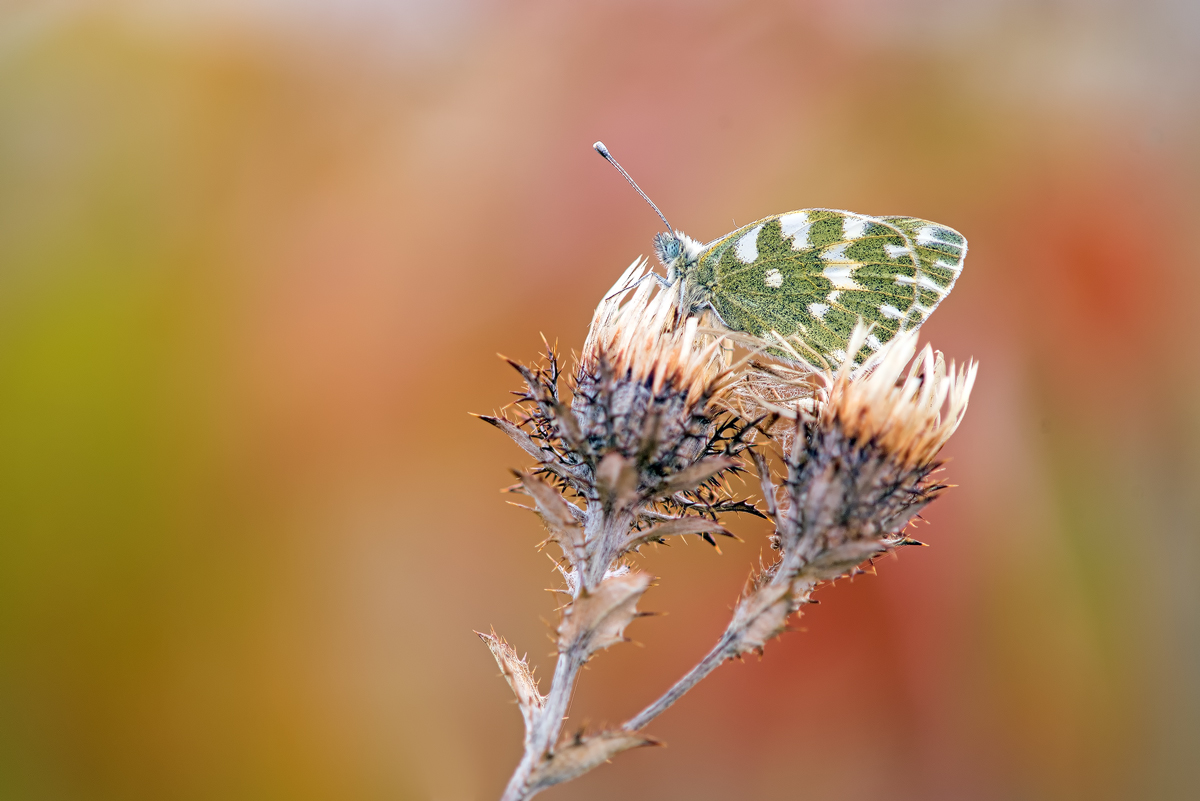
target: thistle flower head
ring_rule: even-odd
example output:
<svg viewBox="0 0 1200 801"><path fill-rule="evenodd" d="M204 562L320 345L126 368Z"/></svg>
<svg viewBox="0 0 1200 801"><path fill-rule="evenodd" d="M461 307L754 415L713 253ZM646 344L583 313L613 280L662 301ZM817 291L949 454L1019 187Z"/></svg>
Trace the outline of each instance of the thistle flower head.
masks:
<svg viewBox="0 0 1200 801"><path fill-rule="evenodd" d="M899 333L861 366L847 361L837 368L812 366L794 349L788 348L798 364L755 364L735 389L736 405L745 413L768 411L793 424L782 426L779 431L788 442L797 419L822 420L825 426L835 425L858 446L870 445L909 469L929 464L962 422L979 366L973 361L961 368L927 344L919 353L917 331ZM850 337L848 348L863 348L870 330L860 323Z"/></svg>
<svg viewBox="0 0 1200 801"><path fill-rule="evenodd" d="M574 377L571 409L585 448L597 457L597 475L603 480L602 462L607 459L615 476L617 458L637 471L636 488L640 495L673 502L679 493L699 493L711 499L720 494L711 478L737 466L729 458L748 446L753 429L743 421L732 419L719 404L737 384L741 374L726 363L723 337L701 332L698 317L678 318L674 292L651 280L645 260L633 262L596 308Z"/></svg>
<svg viewBox="0 0 1200 801"><path fill-rule="evenodd" d="M764 455L754 453L768 512L775 524L776 561L762 569L748 587L731 624L731 653L762 648L766 640L782 631L788 616L799 609L819 582L858 572L861 564L885 552L917 542L903 535L910 521L946 487L932 478L938 453L962 420L978 367L973 363L961 370L927 346L918 354L916 333L900 334L860 367L847 363L837 369L765 365L738 390L739 405L766 409L780 415L779 438L784 441L786 476L781 487L776 487ZM861 324L852 335L848 352L856 352L865 343L867 331Z"/></svg>
<svg viewBox="0 0 1200 801"><path fill-rule="evenodd" d="M595 311L579 363L579 376L597 376L604 365L621 379L644 385L651 394L658 395L665 390L682 393L687 404L697 404L701 399L712 400L726 393L737 380L737 374L726 368L722 337L705 337L699 334L699 317L687 317L678 325L673 293L661 290L650 279L646 260L639 259L629 267L600 303Z"/></svg>
<svg viewBox="0 0 1200 801"><path fill-rule="evenodd" d="M947 363L940 351L934 351L928 343L917 356L917 331L899 334L865 365L864 375L853 379L849 363L844 365L835 373L824 372L822 418L831 419L859 446L870 443L901 465L911 469L930 464L964 418L978 366L974 361L959 369L952 361ZM860 325L851 339L850 347L861 346L857 339L866 339L866 329Z"/></svg>
<svg viewBox="0 0 1200 801"><path fill-rule="evenodd" d="M557 563L567 597L556 630L557 668L548 694L543 697L526 662L499 636L482 634L515 694L526 723L525 754L506 790L505 800L519 800L588 771L623 750L654 742L636 733L725 659L759 648L783 631L821 582L860 571L861 564L886 551L917 543L903 535L911 519L946 487L932 479L938 453L963 418L976 373L974 363L961 370L927 346L918 354L915 334L900 334L860 366L813 367L781 336L767 343L742 333L702 328L678 282L664 288L641 259L633 263L597 307L574 370L564 375L553 347L537 367L510 362L526 381L510 415L482 418L511 437L536 463L512 489L528 496L549 533L542 544L555 543L563 552ZM666 694L618 729L565 741L559 738L578 671L600 651L626 641L625 629L644 613L636 607L655 579L630 564L641 545L692 533L715 545L714 535L734 536L719 521L723 512L746 512L772 520L775 557L748 584L718 645ZM744 457L752 458L761 482L764 510L734 496L724 477L744 469ZM792 364L730 361L731 343L792 357ZM783 481L777 485L756 431L767 431L782 444ZM859 325L846 350L857 354L867 341L868 331Z"/></svg>
<svg viewBox="0 0 1200 801"><path fill-rule="evenodd" d="M645 260L634 261L598 306L575 370L563 382L570 394L569 404L560 395L560 368L553 349L542 366L532 368L513 362L528 386L516 404L521 419L483 418L503 430L539 463L533 474L521 474L522 489L533 498L555 541L563 548L569 593L575 597L613 578L618 559L648 542L658 542L671 535L695 534L715 544L714 535L729 535L715 520L720 511L759 513L751 503L733 499L723 477L742 468L737 456L754 442L754 423L736 416L723 403L743 374L726 363L723 338L702 330L696 317L678 318L673 292L650 280ZM549 485L537 476L551 477Z"/></svg>

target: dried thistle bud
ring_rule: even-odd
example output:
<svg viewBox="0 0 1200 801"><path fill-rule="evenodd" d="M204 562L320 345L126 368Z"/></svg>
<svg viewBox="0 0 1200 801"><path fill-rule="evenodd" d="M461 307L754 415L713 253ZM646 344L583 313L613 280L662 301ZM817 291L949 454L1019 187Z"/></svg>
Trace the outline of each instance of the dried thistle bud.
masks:
<svg viewBox="0 0 1200 801"><path fill-rule="evenodd" d="M624 641L626 627L641 614L635 607L654 577L630 570L631 553L644 544L693 533L715 545L714 535L733 536L716 520L719 512L761 513L747 500L732 497L724 476L742 469L741 454L753 445L756 422L739 416L727 402L743 371L728 364L722 337L701 330L697 317L679 317L674 294L649 280L645 261L634 262L597 308L574 373L564 376L553 348L542 365L533 367L511 362L525 380L513 417L485 417L537 461L533 470L517 473L517 490L529 496L548 531L545 542L559 545L563 553L557 564L570 600L563 606L556 639L558 662L550 691L540 707L535 687L530 691L523 667L498 640L484 636L521 701L527 725L526 752L505 793L505 800L524 799L545 787L578 776L622 750L653 742L630 732L607 732L557 745L576 673L599 650Z"/></svg>
<svg viewBox="0 0 1200 801"><path fill-rule="evenodd" d="M848 365L833 374L826 371L824 398L814 419L802 413L796 415L797 431L788 457L787 504L780 533L783 549L802 549L810 568L825 579L846 571L845 562L863 562L871 549L885 550L898 544L897 536L912 518L945 488L929 477L939 465L935 457L963 419L978 368L973 362L961 371L927 346L916 359L916 332L899 335L881 351L863 376L853 378ZM866 338L861 327L854 336Z"/></svg>
<svg viewBox="0 0 1200 801"><path fill-rule="evenodd" d="M597 454L618 454L638 466L638 493L667 495L692 489L733 464L723 462L707 475L703 471L668 482L711 453L723 451L713 440L718 401L736 384L740 374L726 367L721 337L703 337L699 332L699 319L693 316L677 322L673 294L657 290L646 277L644 264L634 263L595 312L576 372L572 410L588 449ZM641 282L627 299L619 288Z"/></svg>
<svg viewBox="0 0 1200 801"><path fill-rule="evenodd" d="M738 456L753 442L754 423L728 411L726 401L744 373L727 365L723 339L701 331L697 317L678 318L674 295L651 281L644 261L631 265L596 310L575 372L565 378L570 403L559 393L564 377L552 350L543 366L531 368L513 362L528 385L517 404L523 416L515 421L498 417L482 418L504 431L539 462L534 472L550 477L550 484L532 475L520 475L524 491L532 496L551 534L547 540L560 544L578 585L569 586L573 596L583 589L592 591L622 557L644 544L673 535L697 534L715 545L714 534L729 535L714 519L720 511L759 513L748 501L731 498L722 477L743 467Z"/></svg>
<svg viewBox="0 0 1200 801"><path fill-rule="evenodd" d="M782 631L788 614L803 605L818 582L857 572L863 562L897 547L916 543L902 533L913 517L946 487L931 477L939 466L935 457L963 419L978 368L973 362L961 371L928 346L916 357L916 333L900 334L861 369L845 364L836 372L775 370L758 380L771 394L757 397L759 405L781 415L787 474L781 489L776 487L764 457L754 454L769 514L777 525L772 544L779 556L752 580L735 613L729 655L763 647L766 640ZM865 342L866 333L860 326L850 344ZM791 397L791 408L777 404L779 397ZM744 394L741 401L753 403L754 397Z"/></svg>

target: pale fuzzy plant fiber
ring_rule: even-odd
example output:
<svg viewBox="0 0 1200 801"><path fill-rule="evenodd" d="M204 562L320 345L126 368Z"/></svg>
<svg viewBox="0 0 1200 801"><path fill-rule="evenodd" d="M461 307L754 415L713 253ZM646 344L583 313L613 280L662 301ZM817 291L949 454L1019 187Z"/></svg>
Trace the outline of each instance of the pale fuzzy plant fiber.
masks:
<svg viewBox="0 0 1200 801"><path fill-rule="evenodd" d="M673 293L661 290L654 281L648 279L648 261L640 258L630 265L606 295L595 311L580 359L580 369L591 372L598 367L602 354L616 374L627 374L632 381L649 383L656 396L668 385L686 393L687 403L694 403L706 393L714 399L728 392L739 376L736 366L726 364L725 338L701 331L698 318L689 316L681 327L674 327L676 311Z"/></svg>
<svg viewBox="0 0 1200 801"><path fill-rule="evenodd" d="M798 416L835 418L846 434L859 444L872 442L906 468L930 463L963 421L979 366L974 360L960 367L927 344L918 355L918 331L899 333L860 367L848 361L836 368L813 366L783 337L771 343L760 341L760 347L786 347L798 365L757 364L738 386L729 404L743 414L772 413L786 420L796 420ZM871 330L860 323L851 335L850 346L861 348ZM790 426L780 429L786 440Z"/></svg>

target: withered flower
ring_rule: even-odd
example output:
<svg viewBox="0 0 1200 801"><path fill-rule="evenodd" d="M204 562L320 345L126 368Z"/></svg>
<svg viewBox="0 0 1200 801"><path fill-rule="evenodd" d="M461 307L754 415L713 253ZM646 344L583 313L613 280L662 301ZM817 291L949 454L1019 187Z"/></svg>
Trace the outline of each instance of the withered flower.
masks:
<svg viewBox="0 0 1200 801"><path fill-rule="evenodd" d="M519 395L516 418L485 417L538 461L534 470L518 474L521 489L531 497L549 532L547 539L562 548L561 568L569 597L557 630L558 663L550 692L539 705L536 689L517 693L527 724L527 754L506 792L505 799L524 798L586 770L620 750L650 743L648 739L619 730L559 743L563 714L577 671L597 651L624 640L624 628L639 614L635 606L652 581L651 575L631 570L625 559L644 544L693 533L715 544L714 535L732 536L716 519L720 512L760 513L750 502L732 497L723 477L743 468L738 456L754 442L754 424L726 410L720 403L738 383L740 372L726 363L722 338L701 333L697 317L678 320L673 296L648 280L645 261L632 264L597 309L574 373L563 382L557 356L551 348L543 365L531 367L511 362L524 378L527 389ZM480 635L489 642L506 676L525 675L491 635ZM570 403L559 392L565 382Z"/></svg>
<svg viewBox="0 0 1200 801"><path fill-rule="evenodd" d="M678 315L675 292L651 281L644 261L633 263L597 308L575 370L564 377L552 347L541 365L531 367L510 361L526 381L511 415L482 418L506 433L537 462L513 489L528 495L549 532L543 544L557 544L566 598L556 630L557 663L549 692L543 696L525 660L494 632L482 635L514 692L526 724L525 753L506 788L502 801L524 801L549 786L577 777L626 749L656 743L639 731L727 659L762 648L806 602L819 583L855 573L876 556L915 542L904 534L909 522L946 487L935 479L939 451L962 420L977 371L974 363L961 370L927 346L918 354L915 333L898 335L863 365L813 366L783 338L767 343L704 328L698 317ZM747 512L771 520L774 560L751 578L720 641L693 669L651 705L619 728L562 738L564 715L580 669L598 651L621 642L653 577L635 569L630 559L641 545L679 535L695 534L715 545L714 535L732 536L719 521L724 512ZM745 469L748 456L760 478L764 511L734 495L725 477ZM731 337L739 344L794 355L793 363L731 362ZM764 432L778 442L783 481L777 485L763 449ZM846 352L857 353L867 341L868 330L858 327Z"/></svg>
<svg viewBox="0 0 1200 801"><path fill-rule="evenodd" d="M749 384L755 394L741 397L742 407L758 405L779 415L786 473L782 486L775 485L767 459L760 450L753 453L768 514L776 526L771 542L777 558L752 577L723 636L709 654L670 691L624 726L630 731L639 730L725 660L750 651L761 651L767 641L785 631L788 618L808 602L818 583L861 572L860 565L890 550L920 543L903 535L907 524L946 487L934 479L938 453L963 419L978 367L973 362L961 371L928 346L916 358L917 333L900 334L861 368L847 363L835 371L771 367ZM851 338L851 353L862 347L868 332L861 325ZM789 397L790 407L778 402Z"/></svg>
<svg viewBox="0 0 1200 801"><path fill-rule="evenodd" d="M759 581L776 590L785 586L794 608L805 601L817 582L834 579L857 570L865 560L916 541L902 535L912 519L946 487L933 477L940 464L935 457L963 419L978 367L973 362L960 371L927 345L917 356L917 332L900 334L863 367L852 371L852 364L821 372L815 413L798 406L791 416L782 492L774 485L764 456L755 454L769 513L777 526L773 544L780 556ZM764 640L756 634L737 644L741 650L762 647ZM850 341L852 346L866 340L866 330L860 326ZM778 628L760 624L761 633L775 634Z"/></svg>

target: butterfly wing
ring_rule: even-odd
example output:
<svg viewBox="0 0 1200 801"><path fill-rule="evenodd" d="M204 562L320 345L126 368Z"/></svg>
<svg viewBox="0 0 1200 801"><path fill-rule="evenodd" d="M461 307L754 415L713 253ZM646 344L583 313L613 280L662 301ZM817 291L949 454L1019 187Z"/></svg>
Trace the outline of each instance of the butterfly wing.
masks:
<svg viewBox="0 0 1200 801"><path fill-rule="evenodd" d="M871 217L841 210L807 209L764 218L707 245L689 276L729 328L765 338L773 331L787 337L798 337L822 357L836 364L844 360L849 337L858 318L874 326L865 348L853 357L859 362L900 332L917 328L951 290L962 268L967 248L965 239L955 230L928 221L910 217Z"/></svg>

